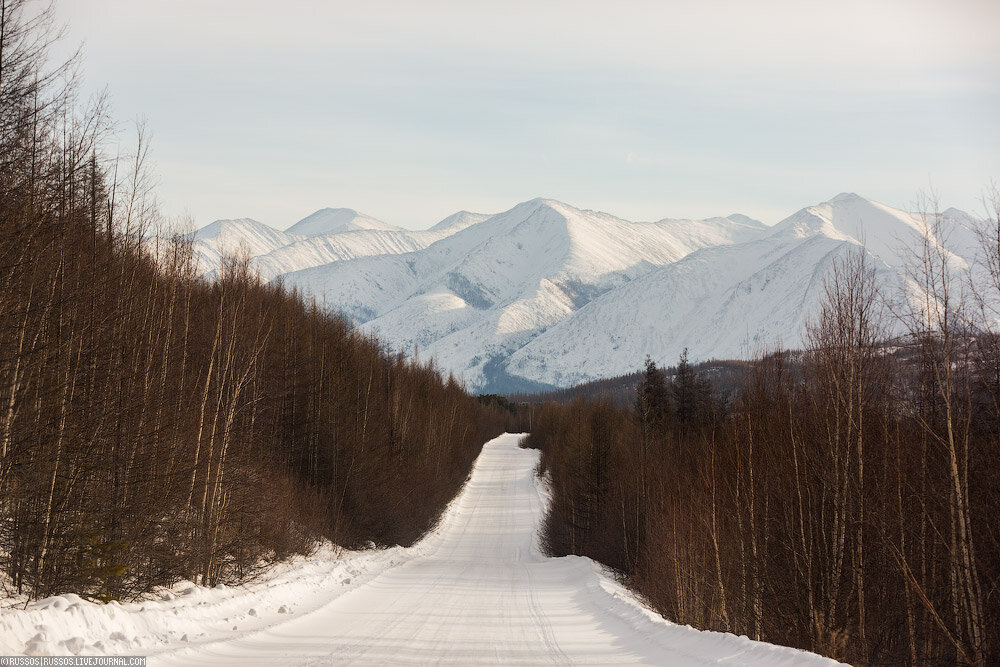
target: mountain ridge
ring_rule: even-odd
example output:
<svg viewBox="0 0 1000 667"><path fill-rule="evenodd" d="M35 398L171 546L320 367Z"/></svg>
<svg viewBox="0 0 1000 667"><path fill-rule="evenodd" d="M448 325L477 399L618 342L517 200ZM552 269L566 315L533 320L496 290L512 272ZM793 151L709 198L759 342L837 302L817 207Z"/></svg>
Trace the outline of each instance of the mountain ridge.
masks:
<svg viewBox="0 0 1000 667"><path fill-rule="evenodd" d="M349 208L323 208L300 220L285 230L286 233L303 236L312 236L333 234L348 231L369 230L402 231L400 228Z"/></svg>
<svg viewBox="0 0 1000 667"><path fill-rule="evenodd" d="M923 217L845 191L827 201L805 207L772 226L739 214L695 220L665 218L654 222L632 222L604 212L581 209L551 198L537 197L493 215L459 211L426 230L358 229L304 236L275 231L290 242L253 257L252 263L265 279L279 279L316 298L323 307L340 311L402 353L435 359L440 369L451 371L472 389L498 391L508 387L558 387L633 371L649 353L657 362L672 363L686 346L694 359L748 356L763 347L801 344L798 334L821 296L822 278L837 258L861 246L875 258L880 282L887 290L903 294L905 249L923 240ZM972 216L950 208L943 218L960 237ZM964 270L972 259L965 253L954 255L955 266Z"/></svg>

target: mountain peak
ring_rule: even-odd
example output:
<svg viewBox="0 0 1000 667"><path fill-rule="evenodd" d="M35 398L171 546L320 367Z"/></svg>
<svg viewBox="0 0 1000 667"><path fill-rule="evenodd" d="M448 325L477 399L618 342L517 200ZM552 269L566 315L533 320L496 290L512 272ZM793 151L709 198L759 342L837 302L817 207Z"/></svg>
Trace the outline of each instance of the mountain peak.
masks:
<svg viewBox="0 0 1000 667"><path fill-rule="evenodd" d="M536 197L521 204L523 205L533 205L537 207L543 207L560 209L580 210L573 206L564 202L548 197Z"/></svg>
<svg viewBox="0 0 1000 667"><path fill-rule="evenodd" d="M544 210L552 211L564 217L569 216L578 216L587 212L574 206L555 199L542 197L537 197L521 205L531 205L535 211Z"/></svg>
<svg viewBox="0 0 1000 667"><path fill-rule="evenodd" d="M829 203L837 203L859 201L869 201L855 193L846 192L842 192L831 199Z"/></svg>
<svg viewBox="0 0 1000 667"><path fill-rule="evenodd" d="M842 193L831 200L804 208L776 225L771 238L822 236L863 246L890 266L902 266L907 260L907 248L920 247L923 237L920 215L892 207L851 193Z"/></svg>
<svg viewBox="0 0 1000 667"><path fill-rule="evenodd" d="M725 219L738 224L742 224L751 227L761 229L766 229L768 225L760 221L745 215L737 213L735 213L725 217Z"/></svg>
<svg viewBox="0 0 1000 667"><path fill-rule="evenodd" d="M510 209L490 218L498 224L505 224L511 221L523 222L541 213L547 212L552 213L564 218L569 214L579 211L573 207L555 200L539 197L519 203Z"/></svg>
<svg viewBox="0 0 1000 667"><path fill-rule="evenodd" d="M478 213L462 210L451 215L445 218L431 227L428 231L438 231L451 230L457 232L467 227L487 219L492 215Z"/></svg>
<svg viewBox="0 0 1000 667"><path fill-rule="evenodd" d="M219 219L195 231L195 238L202 240L216 239L221 236L236 234L248 231L259 231L279 233L277 230L265 224L250 218L237 218L233 219Z"/></svg>
<svg viewBox="0 0 1000 667"><path fill-rule="evenodd" d="M366 230L400 230L395 226L381 221L350 208L323 208L304 218L287 229L286 233L304 236L314 236L340 233L347 231Z"/></svg>

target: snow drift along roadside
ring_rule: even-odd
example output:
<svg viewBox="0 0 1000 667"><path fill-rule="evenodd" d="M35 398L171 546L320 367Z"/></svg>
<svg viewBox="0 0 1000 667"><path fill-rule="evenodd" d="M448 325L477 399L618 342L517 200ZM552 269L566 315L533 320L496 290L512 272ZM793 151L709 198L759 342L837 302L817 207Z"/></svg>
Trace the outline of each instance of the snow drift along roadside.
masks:
<svg viewBox="0 0 1000 667"><path fill-rule="evenodd" d="M71 655L150 654L166 648L221 640L275 625L295 616L312 612L344 593L364 584L378 574L404 560L404 549L397 547L391 549L353 552L341 550L326 542L311 556L294 558L278 565L260 580L237 587L218 586L209 588L182 582L160 593L160 599L131 603L96 604L72 594L55 596L29 604L26 608L0 608L0 655Z"/></svg>

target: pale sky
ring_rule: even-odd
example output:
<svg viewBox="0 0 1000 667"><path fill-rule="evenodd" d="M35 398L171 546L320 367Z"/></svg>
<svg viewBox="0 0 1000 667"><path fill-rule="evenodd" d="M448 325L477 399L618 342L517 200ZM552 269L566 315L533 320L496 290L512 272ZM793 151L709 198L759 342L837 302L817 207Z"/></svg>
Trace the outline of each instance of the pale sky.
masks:
<svg viewBox="0 0 1000 667"><path fill-rule="evenodd" d="M191 215L198 227L220 218L250 217L283 229L321 207L348 207L408 228L425 228L459 209L493 213L540 195L635 220L744 213L770 223L848 190L904 209L931 184L944 204L979 213L983 187L1000 178L1000 3L994 0L734 1L671 2L355 0L351 2L227 0L58 0L57 15L67 26L66 46L84 45L86 90L107 89L126 144L132 119L144 116L152 133L159 196L167 216Z"/></svg>

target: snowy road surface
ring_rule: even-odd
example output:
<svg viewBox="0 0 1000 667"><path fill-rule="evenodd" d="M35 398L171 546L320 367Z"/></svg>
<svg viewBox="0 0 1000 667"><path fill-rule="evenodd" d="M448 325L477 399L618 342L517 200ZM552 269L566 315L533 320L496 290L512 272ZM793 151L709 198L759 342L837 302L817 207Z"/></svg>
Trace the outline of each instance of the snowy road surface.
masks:
<svg viewBox="0 0 1000 667"><path fill-rule="evenodd" d="M0 608L0 655L148 654L150 665L279 665L483 664L832 665L837 663L809 653L670 623L644 608L592 560L580 557L548 558L539 553L536 534L546 505L533 474L539 452L518 448L519 435L504 435L486 444L466 487L449 507L437 529L412 548L340 553L329 544L312 557L281 564L265 580L239 587L202 588L185 581L155 600L129 604L96 605L73 595L55 596L18 609Z"/></svg>

